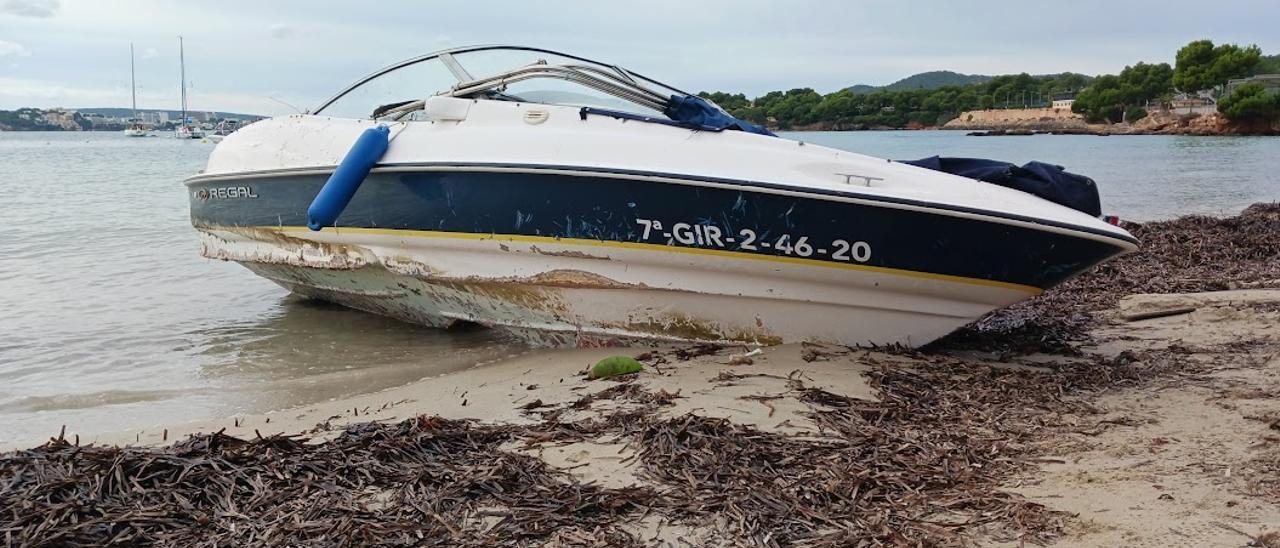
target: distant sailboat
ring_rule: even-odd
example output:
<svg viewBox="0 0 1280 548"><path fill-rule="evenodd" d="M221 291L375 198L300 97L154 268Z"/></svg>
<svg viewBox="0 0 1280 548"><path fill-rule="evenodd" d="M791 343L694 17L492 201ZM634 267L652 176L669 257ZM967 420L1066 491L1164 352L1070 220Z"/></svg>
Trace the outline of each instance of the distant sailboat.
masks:
<svg viewBox="0 0 1280 548"><path fill-rule="evenodd" d="M180 51L181 93L181 115L180 124L175 131L175 137L183 139L200 139L205 137L203 130L197 126L190 125L188 121L187 110L187 97L185 81L185 62L183 44L183 39L179 35Z"/></svg>
<svg viewBox="0 0 1280 548"><path fill-rule="evenodd" d="M149 128L139 122L136 101L136 84L134 60L134 48L132 42L130 45L131 67L131 84L132 106L132 117L128 126L124 131L125 136L130 137L145 137L149 136Z"/></svg>

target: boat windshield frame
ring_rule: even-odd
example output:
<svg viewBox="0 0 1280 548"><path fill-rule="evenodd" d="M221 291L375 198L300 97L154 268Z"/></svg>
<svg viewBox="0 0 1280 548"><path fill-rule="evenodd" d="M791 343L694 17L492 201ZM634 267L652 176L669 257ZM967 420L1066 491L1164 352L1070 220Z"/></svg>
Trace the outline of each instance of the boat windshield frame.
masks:
<svg viewBox="0 0 1280 548"><path fill-rule="evenodd" d="M323 114L324 110L358 88L382 76L415 64L439 59L458 81L452 88L436 90L435 95L456 96L467 96L503 87L508 83L533 78L555 78L573 82L660 112L671 95L691 95L679 89L618 66L542 48L508 45L482 45L446 49L411 58L385 67L358 80L324 102L314 110L314 114ZM471 76L465 68L465 57L460 64L454 56L473 52L502 50L540 53L577 61L585 64L561 65L550 64L541 61L512 68L502 73L477 79ZM407 111L419 109L425 99L407 102L373 115L398 114L402 115Z"/></svg>

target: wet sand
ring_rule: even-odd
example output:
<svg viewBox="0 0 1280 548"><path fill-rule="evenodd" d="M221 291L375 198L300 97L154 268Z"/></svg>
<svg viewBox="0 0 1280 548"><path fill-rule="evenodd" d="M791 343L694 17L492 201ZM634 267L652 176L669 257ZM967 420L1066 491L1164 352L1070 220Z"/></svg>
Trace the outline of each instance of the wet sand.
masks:
<svg viewBox="0 0 1280 548"><path fill-rule="evenodd" d="M66 435L79 436L82 443L113 444L156 444L203 432L225 431L228 435L244 437L314 431L319 437L338 434L349 424L374 421L391 422L427 414L450 419L468 419L507 424L535 424L541 415L528 411L561 406L614 386L612 381L586 379L587 370L602 358L618 355L661 356L667 363L655 364L653 359L644 360L650 367L626 381L644 390L681 395L662 411L669 417L693 412L701 416L723 418L773 431L800 432L808 428L800 415L809 408L786 401L769 404L775 410L770 418L767 407L741 398L784 392L793 373L808 385L853 397L873 398L873 392L862 375L867 366L852 360L814 368L801 354L826 347L803 345L783 345L771 347L720 347L713 354L684 359L675 356L687 347L540 350L374 393L337 399L320 404L266 413L167 425L143 430L91 434L69 430ZM749 366L730 364L756 349ZM743 379L719 382L713 380L719 375L749 375ZM540 401L546 406L525 407Z"/></svg>
<svg viewBox="0 0 1280 548"><path fill-rule="evenodd" d="M64 540L254 543L397 543L452 545L839 546L854 544L1056 544L1066 546L1276 546L1280 520L1280 248L1280 206L1258 206L1230 219L1190 218L1136 227L1145 251L1125 257L1028 303L1002 311L924 350L859 349L803 344L766 347L680 345L662 348L541 350L383 391L288 410L115 433L66 432L62 440L0 457L0 529L17 539L40 540L59 533ZM639 375L588 381L585 370L597 359L630 354L647 365Z"/></svg>

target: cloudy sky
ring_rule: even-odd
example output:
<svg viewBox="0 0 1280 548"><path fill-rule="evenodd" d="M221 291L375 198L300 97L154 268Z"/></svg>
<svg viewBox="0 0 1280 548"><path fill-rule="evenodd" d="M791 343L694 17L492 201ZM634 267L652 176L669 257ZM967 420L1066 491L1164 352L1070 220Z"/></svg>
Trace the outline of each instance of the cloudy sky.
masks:
<svg viewBox="0 0 1280 548"><path fill-rule="evenodd" d="M543 0L419 1L217 0L0 0L0 108L126 106L129 102L129 42L135 43L140 108L178 108L178 34L184 35L193 109L278 114L292 111L276 100L308 109L358 77L397 60L446 47L490 43L510 43L545 47L618 64L688 90L731 90L756 95L771 90L808 86L826 93L855 83L883 84L921 71L945 69L968 73L1114 72L1136 61L1171 62L1176 49L1194 38L1259 45L1267 53L1280 53L1280 3L1275 0L1164 1L1074 0L1067 2L852 0L647 0L643 2Z"/></svg>

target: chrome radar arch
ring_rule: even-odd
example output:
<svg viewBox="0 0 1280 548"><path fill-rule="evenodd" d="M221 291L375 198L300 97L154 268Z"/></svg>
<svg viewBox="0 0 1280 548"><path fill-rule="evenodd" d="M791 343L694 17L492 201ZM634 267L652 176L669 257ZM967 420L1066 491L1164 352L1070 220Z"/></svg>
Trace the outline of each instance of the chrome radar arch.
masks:
<svg viewBox="0 0 1280 548"><path fill-rule="evenodd" d="M327 115L332 106L358 89L394 72L429 61L439 61L450 80L444 88L431 90L413 90L420 97L425 94L458 95L485 89L496 84L510 83L522 79L541 77L562 78L613 95L622 94L621 98L635 102L636 99L648 100L639 104L651 109L661 106L654 103L654 99L664 99L673 95L688 96L687 92L618 66L552 50L526 46L504 45L478 45L441 50L391 64L358 80L322 103L313 112L319 115ZM507 66L498 71L492 70L482 71L470 64L468 58L478 53L500 51L547 55L575 62L571 65L567 64L554 65L533 57L520 66ZM542 61L540 71L537 62Z"/></svg>

